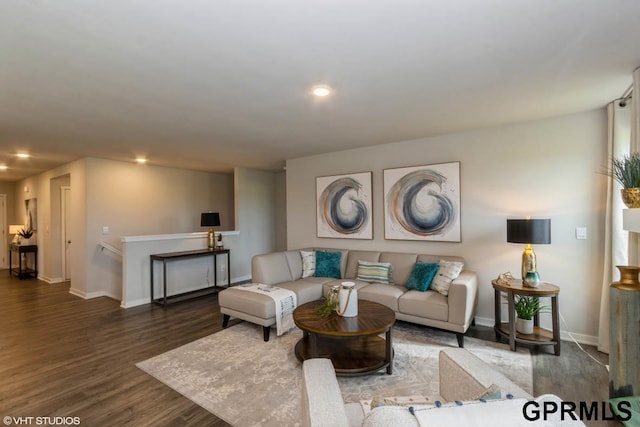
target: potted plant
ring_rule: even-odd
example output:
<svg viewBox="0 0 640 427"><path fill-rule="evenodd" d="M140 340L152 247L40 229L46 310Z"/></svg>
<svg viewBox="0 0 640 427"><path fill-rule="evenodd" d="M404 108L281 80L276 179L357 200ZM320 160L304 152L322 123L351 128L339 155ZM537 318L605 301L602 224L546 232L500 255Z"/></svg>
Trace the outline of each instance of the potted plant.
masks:
<svg viewBox="0 0 640 427"><path fill-rule="evenodd" d="M533 334L533 319L536 314L547 311L548 307L541 304L538 297L526 296L519 296L515 304L515 310L517 315L516 330L521 333L526 334Z"/></svg>
<svg viewBox="0 0 640 427"><path fill-rule="evenodd" d="M18 234L22 239L26 239L28 244L28 240L32 237L34 233L32 228L27 226L23 226L18 232Z"/></svg>
<svg viewBox="0 0 640 427"><path fill-rule="evenodd" d="M631 154L626 155L621 158L616 158L612 159L610 168L608 174L610 176L622 185L623 189L621 191L623 201L628 208L640 208L640 153L636 152Z"/></svg>

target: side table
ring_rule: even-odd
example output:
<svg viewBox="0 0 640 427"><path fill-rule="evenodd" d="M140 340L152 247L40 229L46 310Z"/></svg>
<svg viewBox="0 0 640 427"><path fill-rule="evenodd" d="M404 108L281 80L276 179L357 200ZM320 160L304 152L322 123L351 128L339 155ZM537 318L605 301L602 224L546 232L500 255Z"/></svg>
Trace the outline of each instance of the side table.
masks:
<svg viewBox="0 0 640 427"><path fill-rule="evenodd" d="M38 262L38 249L37 245L23 245L11 244L9 248L9 268L10 276L14 274L21 280L24 278L32 277L37 278L38 276L37 266ZM28 268L26 262L26 254L33 254L33 268ZM18 267L14 269L12 255L14 252L18 257Z"/></svg>
<svg viewBox="0 0 640 427"><path fill-rule="evenodd" d="M162 305L165 309L169 301L176 301L185 299L189 297L197 297L217 291L221 288L217 284L217 255L226 255L227 259L227 288L231 286L230 249L202 249L200 250L194 250L150 255L150 291L151 303ZM168 296L167 293L167 263L171 261L200 257L209 257L213 257L213 286L199 290ZM154 261L162 261L163 291L162 298L155 299L154 294Z"/></svg>
<svg viewBox="0 0 640 427"><path fill-rule="evenodd" d="M560 290L558 286L548 283L542 282L538 288L523 287L521 280L513 279L508 285L499 283L495 280L491 281L495 294L495 324L494 329L497 341L503 336L508 337L511 351L515 351L517 342L539 345L553 345L555 355L560 355L560 338L558 302ZM522 334L516 331L515 295L523 296L542 297L549 297L551 301L552 330L541 328L539 324L539 314L534 315L534 330L533 334ZM501 296L502 292L506 292L508 304L508 322L501 322Z"/></svg>

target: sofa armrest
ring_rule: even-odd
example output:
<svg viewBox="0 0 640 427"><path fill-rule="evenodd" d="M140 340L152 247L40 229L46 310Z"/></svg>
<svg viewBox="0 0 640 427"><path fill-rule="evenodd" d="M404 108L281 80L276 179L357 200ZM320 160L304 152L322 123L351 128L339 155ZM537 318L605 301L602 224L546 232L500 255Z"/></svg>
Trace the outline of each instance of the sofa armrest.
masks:
<svg viewBox="0 0 640 427"><path fill-rule="evenodd" d="M302 412L303 419L302 425L305 427L348 427L349 423L341 393L333 366L329 359L320 358L304 360L302 369L303 377Z"/></svg>
<svg viewBox="0 0 640 427"><path fill-rule="evenodd" d="M440 395L445 401L466 400L473 400L481 396L493 383L500 388L503 397L508 393L517 398L531 398L532 396L527 393L505 376L465 349L461 348L449 348L439 351L439 381Z"/></svg>
<svg viewBox="0 0 640 427"><path fill-rule="evenodd" d="M452 282L449 290L448 299L449 313L448 322L450 323L464 326L464 332L469 326L474 318L478 299L478 294L477 273L465 270Z"/></svg>

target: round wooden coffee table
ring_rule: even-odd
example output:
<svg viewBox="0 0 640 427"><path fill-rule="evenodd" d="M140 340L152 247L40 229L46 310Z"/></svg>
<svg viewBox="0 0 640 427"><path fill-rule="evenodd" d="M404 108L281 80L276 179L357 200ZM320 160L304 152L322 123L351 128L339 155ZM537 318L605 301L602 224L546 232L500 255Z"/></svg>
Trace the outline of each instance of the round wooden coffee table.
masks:
<svg viewBox="0 0 640 427"><path fill-rule="evenodd" d="M302 361L312 358L329 358L332 362L337 375L344 376L352 376L372 373L385 368L388 375L392 373L393 349L391 331L396 319L393 311L385 306L371 301L363 300L358 300L358 315L354 317L343 317L334 313L326 318L315 313L318 306L323 305L323 300L309 302L297 307L293 314L294 323L304 332L303 338L295 345L295 354L298 360ZM384 332L386 339L378 335Z"/></svg>

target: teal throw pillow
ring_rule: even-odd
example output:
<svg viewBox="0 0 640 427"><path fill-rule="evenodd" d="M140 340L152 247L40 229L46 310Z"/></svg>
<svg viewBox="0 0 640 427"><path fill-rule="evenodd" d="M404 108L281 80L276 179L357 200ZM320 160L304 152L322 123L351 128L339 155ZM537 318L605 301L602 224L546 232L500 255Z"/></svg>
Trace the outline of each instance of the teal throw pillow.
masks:
<svg viewBox="0 0 640 427"><path fill-rule="evenodd" d="M316 251L316 267L314 275L316 277L325 277L339 279L341 278L341 268L340 270L342 253L340 252Z"/></svg>
<svg viewBox="0 0 640 427"><path fill-rule="evenodd" d="M416 290L424 292L428 290L439 268L439 263L430 263L419 261L417 261L414 266L409 278L405 285L406 288L412 290Z"/></svg>

